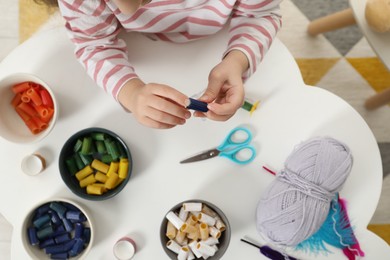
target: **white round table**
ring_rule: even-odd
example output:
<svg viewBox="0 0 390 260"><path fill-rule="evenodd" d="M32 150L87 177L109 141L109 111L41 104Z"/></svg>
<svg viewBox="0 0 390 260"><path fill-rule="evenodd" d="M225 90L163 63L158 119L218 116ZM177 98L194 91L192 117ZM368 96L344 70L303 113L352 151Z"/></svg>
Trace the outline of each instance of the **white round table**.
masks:
<svg viewBox="0 0 390 260"><path fill-rule="evenodd" d="M159 239L160 224L169 209L181 201L192 199L202 199L217 205L228 217L232 230L230 245L222 259L267 259L258 250L239 241L245 236L261 243L261 237L257 234L255 226L255 209L263 191L274 177L263 170L261 166L266 165L275 170L281 169L286 158L295 145L313 136L325 135L334 137L344 142L351 148L354 158L354 167L340 195L348 201L348 211L358 239L368 259L379 259L385 255L390 255L390 249L384 241L366 229L379 199L382 181L381 159L375 138L364 120L345 102L336 96L322 89L304 85L298 68L292 56L281 42L276 39L257 72L246 82L247 98L261 101L260 107L251 115L242 108L228 122L217 122L192 118L183 126L168 130L155 130L141 126L127 113L92 82L73 56L73 48L63 29L53 29L33 37L14 50L0 65L0 78L15 72L24 72L36 74L51 86L59 103L59 119L51 133L39 143L18 146L0 138L0 149L2 185L0 192L0 212L14 225L11 252L12 259L27 259L21 243L21 223L28 210L39 201L54 197L61 197L73 200L85 206L91 213L96 226L95 242L86 259L113 259L112 247L120 237L129 236L137 243L137 252L134 259L167 259ZM123 138L131 150L134 163L133 172L129 183L121 193L110 200L98 202L83 200L68 190L61 179L58 168L59 153L64 142L74 133L86 127L102 127L113 131ZM152 41L144 36L137 34L128 35L130 56L138 73L144 80L169 84L190 96L206 88L208 72L220 59L226 44L227 34L223 31L214 37L183 45ZM258 155L251 164L244 166L237 165L222 157L190 164L179 164L180 160L198 152L218 145L229 131L237 125L246 125L253 130ZM39 175L34 177L23 174L20 168L20 162L25 155L37 151L47 159L47 169ZM327 256L319 255L316 259L343 259L341 251L330 248L333 253ZM299 252L294 252L301 259L312 259L316 257Z"/></svg>

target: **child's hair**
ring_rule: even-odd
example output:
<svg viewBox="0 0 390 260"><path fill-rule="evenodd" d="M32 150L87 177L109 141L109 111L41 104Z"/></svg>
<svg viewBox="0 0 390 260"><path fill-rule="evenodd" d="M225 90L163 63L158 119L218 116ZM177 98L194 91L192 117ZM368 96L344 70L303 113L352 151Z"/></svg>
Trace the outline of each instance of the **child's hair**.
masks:
<svg viewBox="0 0 390 260"><path fill-rule="evenodd" d="M58 1L56 0L34 0L35 3L40 4L47 5L45 6L52 7L58 7Z"/></svg>

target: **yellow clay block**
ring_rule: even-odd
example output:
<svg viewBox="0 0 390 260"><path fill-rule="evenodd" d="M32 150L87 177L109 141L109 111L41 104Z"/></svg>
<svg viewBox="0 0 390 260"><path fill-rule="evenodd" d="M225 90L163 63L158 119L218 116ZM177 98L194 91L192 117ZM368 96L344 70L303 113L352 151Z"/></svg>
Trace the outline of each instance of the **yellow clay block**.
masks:
<svg viewBox="0 0 390 260"><path fill-rule="evenodd" d="M117 182L115 186L115 187L122 183L125 179L123 179L119 177Z"/></svg>
<svg viewBox="0 0 390 260"><path fill-rule="evenodd" d="M107 188L106 190L105 185L104 183L95 183L91 185L102 188L102 191L103 193L107 192Z"/></svg>
<svg viewBox="0 0 390 260"><path fill-rule="evenodd" d="M108 178L107 175L103 173L98 171L98 172L95 173L95 178L98 182L105 183Z"/></svg>
<svg viewBox="0 0 390 260"><path fill-rule="evenodd" d="M107 176L110 176L111 173L117 173L118 171L119 166L119 162L111 162L109 168L108 173L107 171Z"/></svg>
<svg viewBox="0 0 390 260"><path fill-rule="evenodd" d="M119 165L118 174L120 178L125 179L127 177L129 164L127 158L123 158L121 159L120 160Z"/></svg>
<svg viewBox="0 0 390 260"><path fill-rule="evenodd" d="M113 172L113 174L112 172L105 183L105 187L108 189L112 189L116 187L119 177L117 173Z"/></svg>
<svg viewBox="0 0 390 260"><path fill-rule="evenodd" d="M90 165L88 165L82 169L75 174L75 176L79 181L85 178L92 173L93 173L94 170L92 169Z"/></svg>
<svg viewBox="0 0 390 260"><path fill-rule="evenodd" d="M89 176L83 179L79 182L80 187L83 188L89 185L90 184L92 184L96 182L96 180L93 174L90 174Z"/></svg>
<svg viewBox="0 0 390 260"><path fill-rule="evenodd" d="M102 195L103 193L103 187L94 185L95 184L89 184L91 185L87 185L86 192L87 190L87 194L96 195Z"/></svg>
<svg viewBox="0 0 390 260"><path fill-rule="evenodd" d="M107 174L109 167L110 166L96 159L95 158L92 162L91 167L99 171Z"/></svg>

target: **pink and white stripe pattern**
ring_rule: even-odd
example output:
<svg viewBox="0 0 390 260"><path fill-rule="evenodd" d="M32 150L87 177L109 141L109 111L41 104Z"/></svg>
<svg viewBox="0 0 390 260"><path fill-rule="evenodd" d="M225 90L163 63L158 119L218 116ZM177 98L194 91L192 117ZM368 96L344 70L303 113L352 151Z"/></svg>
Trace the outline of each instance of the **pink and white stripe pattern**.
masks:
<svg viewBox="0 0 390 260"><path fill-rule="evenodd" d="M78 59L99 86L116 98L121 88L128 80L138 77L127 56L127 49L124 41L118 38L120 30L135 31L153 34L156 38L166 41L182 43L208 36L217 32L230 20L230 38L225 54L234 49L242 51L248 58L251 67L244 76L246 78L255 72L258 65L268 50L277 32L281 26L281 17L279 7L281 0L153 0L148 4L138 10L134 14L128 15L122 14L112 0L59 0L60 10L66 21L66 27L72 40L76 47L75 52Z"/></svg>

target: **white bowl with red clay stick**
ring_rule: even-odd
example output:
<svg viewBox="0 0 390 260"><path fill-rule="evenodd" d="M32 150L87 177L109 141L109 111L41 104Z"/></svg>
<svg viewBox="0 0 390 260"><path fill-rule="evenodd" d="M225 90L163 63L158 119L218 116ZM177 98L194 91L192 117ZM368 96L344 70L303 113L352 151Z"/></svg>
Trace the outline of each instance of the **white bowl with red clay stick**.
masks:
<svg viewBox="0 0 390 260"><path fill-rule="evenodd" d="M45 82L35 75L24 73L15 73L6 76L0 79L0 136L6 140L15 143L24 144L38 142L48 135L53 128L57 119L58 113L58 107L55 96L51 88Z"/></svg>

